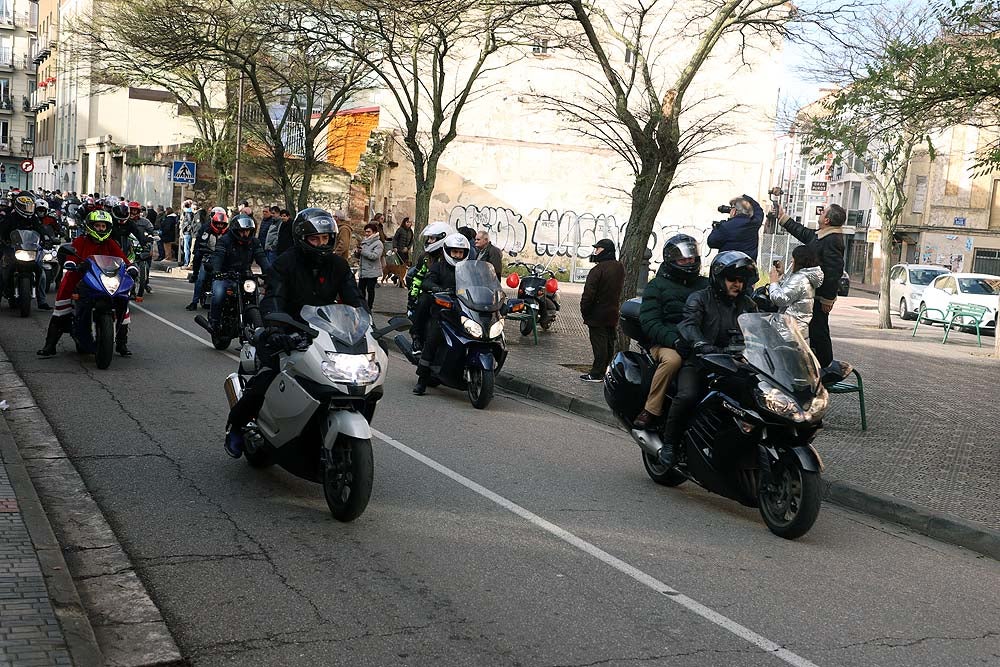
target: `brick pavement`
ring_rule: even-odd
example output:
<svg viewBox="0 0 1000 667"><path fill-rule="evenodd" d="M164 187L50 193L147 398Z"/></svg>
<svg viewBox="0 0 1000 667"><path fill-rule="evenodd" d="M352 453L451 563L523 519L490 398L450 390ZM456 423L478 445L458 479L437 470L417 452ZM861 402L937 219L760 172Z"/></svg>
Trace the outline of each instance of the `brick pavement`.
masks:
<svg viewBox="0 0 1000 667"><path fill-rule="evenodd" d="M0 462L0 666L65 665L72 664L60 626L52 608L37 556L19 509L5 466Z"/></svg>
<svg viewBox="0 0 1000 667"><path fill-rule="evenodd" d="M917 505L943 516L966 520L997 531L1000 527L1000 426L994 417L995 385L1000 365L991 355L993 338L985 339L983 349L977 348L974 336L955 333L943 347L941 328L921 327L915 340L910 338L912 322L896 322L896 330L879 331L873 296L855 291L853 296L841 299L831 318L836 356L854 365L864 377L869 430L862 433L856 395L831 396L832 407L816 445L826 463L828 476L872 492ZM562 291L563 308L552 330L541 334L537 348L530 337L521 338L513 321L506 328L510 355L504 370L531 383L556 390L564 395L604 406L602 385L583 383L577 378L591 362L590 345L579 312L580 285L566 285ZM376 294L375 309L389 314L402 312L405 302L404 290L384 285Z"/></svg>

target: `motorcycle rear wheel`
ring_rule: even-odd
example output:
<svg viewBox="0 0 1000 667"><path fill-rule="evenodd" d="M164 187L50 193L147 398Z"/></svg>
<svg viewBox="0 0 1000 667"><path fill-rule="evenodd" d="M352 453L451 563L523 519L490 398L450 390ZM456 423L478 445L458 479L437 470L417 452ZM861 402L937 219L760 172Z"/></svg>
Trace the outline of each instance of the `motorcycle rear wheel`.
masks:
<svg viewBox="0 0 1000 667"><path fill-rule="evenodd" d="M213 335L212 340L214 348L221 351L226 350L229 348L232 342L232 338L221 337Z"/></svg>
<svg viewBox="0 0 1000 667"><path fill-rule="evenodd" d="M523 336L528 336L532 334L534 327L533 320L529 319L525 319L520 321L519 328L520 334Z"/></svg>
<svg viewBox="0 0 1000 667"><path fill-rule="evenodd" d="M818 516L822 495L821 482L819 473L806 471L792 464L774 472L777 478L775 485L776 490L772 493L762 484L758 491L759 511L764 521L773 534L786 539L796 539L809 531Z"/></svg>
<svg viewBox="0 0 1000 667"><path fill-rule="evenodd" d="M367 507L373 486L374 466L371 439L359 439L341 435L338 439L333 451L325 454L326 460L323 467L323 487L325 499L333 517L339 521L350 522L359 517Z"/></svg>
<svg viewBox="0 0 1000 667"><path fill-rule="evenodd" d="M648 475L655 483L669 487L675 487L681 485L688 479L675 468L667 468L659 462L658 458L643 451L642 456L644 467Z"/></svg>
<svg viewBox="0 0 1000 667"><path fill-rule="evenodd" d="M114 336L114 316L109 312L95 313L94 318L95 327L96 363L98 369L107 369L110 365L113 357L115 337Z"/></svg>
<svg viewBox="0 0 1000 667"><path fill-rule="evenodd" d="M469 379L467 383L467 393L470 401L476 409L485 409L489 404L493 398L495 385L495 377L493 371L486 371L479 369L474 369L469 371Z"/></svg>
<svg viewBox="0 0 1000 667"><path fill-rule="evenodd" d="M31 311L31 303L33 295L31 275L21 275L18 284L18 301L19 315L23 318L29 316Z"/></svg>

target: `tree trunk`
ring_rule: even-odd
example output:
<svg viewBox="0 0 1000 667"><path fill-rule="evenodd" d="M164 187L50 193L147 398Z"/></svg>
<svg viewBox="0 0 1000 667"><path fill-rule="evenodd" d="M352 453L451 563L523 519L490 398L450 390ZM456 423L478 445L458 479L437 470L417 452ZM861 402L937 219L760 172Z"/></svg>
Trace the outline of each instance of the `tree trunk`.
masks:
<svg viewBox="0 0 1000 667"><path fill-rule="evenodd" d="M879 289L878 312L879 316L878 329L893 329L891 313L892 305L890 301L890 284L889 277L891 266L890 256L892 251L895 222L890 222L887 214L883 219L882 226L882 232L880 244L882 259L879 275Z"/></svg>

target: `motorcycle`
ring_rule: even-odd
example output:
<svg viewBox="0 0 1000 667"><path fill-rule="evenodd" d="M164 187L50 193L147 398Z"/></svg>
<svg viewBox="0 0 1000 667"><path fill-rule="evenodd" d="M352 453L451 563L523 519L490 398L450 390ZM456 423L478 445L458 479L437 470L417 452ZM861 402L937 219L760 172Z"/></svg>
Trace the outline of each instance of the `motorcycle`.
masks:
<svg viewBox="0 0 1000 667"><path fill-rule="evenodd" d="M62 276L62 266L55 248L47 248L42 251L42 269L43 267L46 283L46 292L51 293L54 286L59 284Z"/></svg>
<svg viewBox="0 0 1000 667"><path fill-rule="evenodd" d="M333 517L344 522L352 521L362 514L368 503L373 483L373 459L370 424L378 400L382 397L388 360L382 338L389 333L409 327L409 321L395 318L385 329L373 330L370 314L363 309L336 304L321 307L305 306L300 313L305 325L284 313L269 314L264 322L294 330L295 351L279 354L280 372L270 384L258 418L245 429L244 454L250 466L260 469L276 464L298 477L322 484L326 501ZM226 377L224 387L231 408L241 398L246 378L259 371L255 338L242 346L239 371Z"/></svg>
<svg viewBox="0 0 1000 667"><path fill-rule="evenodd" d="M95 346L96 365L98 369L108 369L114 354L116 329L128 307L129 297L134 281L126 271L127 267L125 260L114 256L94 255L80 262L76 269L85 273L76 289L73 329L73 337L76 342L78 352L82 353L86 345L92 340ZM77 255L71 245L65 244L62 247L70 258Z"/></svg>
<svg viewBox="0 0 1000 667"><path fill-rule="evenodd" d="M38 254L42 249L39 233L31 230L13 230L8 241L14 249L13 258L13 269L11 279L11 284L6 285L10 307L18 310L20 317L29 317L36 286L42 278L37 260Z"/></svg>
<svg viewBox="0 0 1000 667"><path fill-rule="evenodd" d="M695 409L678 448L677 464L671 469L660 464L658 453L664 442L663 425L649 430L636 430L634 420L645 404L656 362L651 356L639 322L640 298L623 303L620 320L623 332L641 346L642 351L617 353L604 379L604 396L615 415L640 447L644 466L652 481L672 488L690 480L710 491L759 510L766 525L775 535L792 540L805 534L814 524L821 506L823 464L812 444L829 404L825 385L842 379L851 372L847 364L833 364L822 374L817 361L790 316L750 312L739 317L740 332L731 332L735 340L743 339L724 354L707 354L699 358L707 378L708 393ZM669 390L663 410L668 410L671 397Z"/></svg>
<svg viewBox="0 0 1000 667"><path fill-rule="evenodd" d="M141 301L149 290L149 277L151 268L153 243L159 238L157 234L149 234L146 244L140 244L135 236L130 234L126 243L128 247L123 249L130 262L136 266L139 272L139 276L134 286L132 295L133 299Z"/></svg>
<svg viewBox="0 0 1000 667"><path fill-rule="evenodd" d="M219 350L228 349L233 339L238 337L241 343L245 343L256 329L262 326L262 319L258 303L260 289L263 284L263 277L249 272L244 274L231 272L216 275L215 280L226 280L230 282L221 309L219 326L217 331L204 316L199 314L194 320L211 334L214 347Z"/></svg>
<svg viewBox="0 0 1000 667"><path fill-rule="evenodd" d="M429 386L444 386L466 391L473 406L478 409L485 409L493 398L496 373L501 370L507 355L503 330L506 313L524 309L523 301L507 303L494 270L488 262L462 261L456 267L456 289L454 294L443 292L434 295L436 305L440 308L440 324L444 338L431 364L432 370ZM418 364L420 356L414 353L409 338L401 334L394 337L397 346L414 366Z"/></svg>
<svg viewBox="0 0 1000 667"><path fill-rule="evenodd" d="M527 336L533 333L535 322L544 330L548 330L554 322L560 309L557 273L540 264L532 265L520 261L509 264L511 268L520 266L526 269L527 275L522 278L516 273L511 273L507 279L507 285L518 290L517 297L525 302L525 307L534 311L535 316L534 320L522 320L519 329L522 336ZM560 267L558 274L566 274L567 270Z"/></svg>

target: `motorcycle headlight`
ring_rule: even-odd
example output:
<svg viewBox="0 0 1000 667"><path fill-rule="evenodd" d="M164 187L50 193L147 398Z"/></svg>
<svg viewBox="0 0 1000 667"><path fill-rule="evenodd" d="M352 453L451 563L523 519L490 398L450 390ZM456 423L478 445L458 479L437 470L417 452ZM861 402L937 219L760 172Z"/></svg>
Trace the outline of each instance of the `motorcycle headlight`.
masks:
<svg viewBox="0 0 1000 667"><path fill-rule="evenodd" d="M243 283L243 290L248 293L255 293L257 286L257 282L251 279L247 280Z"/></svg>
<svg viewBox="0 0 1000 667"><path fill-rule="evenodd" d="M820 390L813 399L809 407L805 412L805 421L810 422L816 422L822 419L826 414L829 404L829 395L825 387L820 386Z"/></svg>
<svg viewBox="0 0 1000 667"><path fill-rule="evenodd" d="M19 261L24 261L26 262L35 260L37 256L37 251L19 249L15 251L15 259Z"/></svg>
<svg viewBox="0 0 1000 667"><path fill-rule="evenodd" d="M120 279L117 275L113 276L109 276L102 274L101 279L102 284L107 292L112 295L116 293L120 286Z"/></svg>
<svg viewBox="0 0 1000 667"><path fill-rule="evenodd" d="M467 333L473 338L483 338L483 329L481 325L468 317L463 316L461 320L463 326Z"/></svg>
<svg viewBox="0 0 1000 667"><path fill-rule="evenodd" d="M382 373L374 353L362 354L350 354L330 352L326 352L327 361L321 362L322 371L326 377L335 382L356 385L364 385L371 384L377 381Z"/></svg>
<svg viewBox="0 0 1000 667"><path fill-rule="evenodd" d="M496 338L502 335L505 321L504 318L500 318L499 320L490 327L489 334L489 338L492 339Z"/></svg>
<svg viewBox="0 0 1000 667"><path fill-rule="evenodd" d="M797 422L805 421L806 416L796 400L783 391L765 382L760 382L755 392L758 403L761 407L779 416L785 417Z"/></svg>

